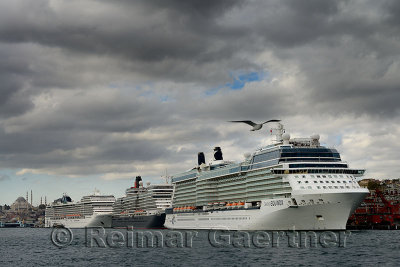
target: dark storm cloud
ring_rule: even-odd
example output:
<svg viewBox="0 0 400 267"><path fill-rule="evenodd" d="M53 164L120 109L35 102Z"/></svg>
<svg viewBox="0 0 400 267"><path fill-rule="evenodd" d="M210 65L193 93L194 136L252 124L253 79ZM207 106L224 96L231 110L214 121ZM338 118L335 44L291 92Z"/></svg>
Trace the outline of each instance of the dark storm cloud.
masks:
<svg viewBox="0 0 400 267"><path fill-rule="evenodd" d="M400 5L395 1L247 1L95 1L20 1L0 2L0 167L7 168L55 169L64 174L99 173L121 170L128 172L136 169L135 163L160 161L176 164L200 151L228 140L235 146L255 146L256 140L239 140L248 133L234 134L222 131L230 127L225 121L237 119L262 120L300 116L305 120L317 114L323 116L362 116L390 120L399 118L400 59L398 42ZM260 81L244 84L240 90L229 90L236 73L266 73Z"/></svg>
<svg viewBox="0 0 400 267"><path fill-rule="evenodd" d="M30 8L30 16L15 16L18 11L14 9L10 12L3 11L0 29L1 40L8 42L30 42L39 43L44 45L61 47L85 53L109 53L126 56L134 60L150 61L151 62L163 60L167 58L177 59L188 58L195 59L200 55L205 53L214 40L210 40L207 32L213 32L217 26L214 20L238 3L231 1L197 1L185 3L178 3L174 1L151 1L147 2L125 1L117 1L109 11L89 12L85 10L85 6L75 2L76 14L61 10L54 9L48 1L40 1L41 4L34 5L22 2L21 7ZM97 5L106 9L109 4L105 1L98 1ZM117 12L122 14L121 18L115 17ZM207 35L201 35L202 31ZM96 3L93 4L96 9ZM192 32L195 27L196 31Z"/></svg>
<svg viewBox="0 0 400 267"><path fill-rule="evenodd" d="M0 82L0 94L1 92L0 101L0 118L3 117L18 115L32 108L32 103L28 101L30 93L24 90L24 77L28 76L30 75L30 71L22 61L12 57L7 50L0 46Z"/></svg>

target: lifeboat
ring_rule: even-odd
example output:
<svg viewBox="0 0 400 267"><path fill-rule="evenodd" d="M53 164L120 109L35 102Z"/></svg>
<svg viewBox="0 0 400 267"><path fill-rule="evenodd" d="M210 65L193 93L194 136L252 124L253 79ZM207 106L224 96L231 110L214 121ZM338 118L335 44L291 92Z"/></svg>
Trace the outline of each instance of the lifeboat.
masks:
<svg viewBox="0 0 400 267"><path fill-rule="evenodd" d="M232 204L232 208L237 208L238 207L238 203L237 202L233 202Z"/></svg>
<svg viewBox="0 0 400 267"><path fill-rule="evenodd" d="M244 207L245 205L245 203L243 202L239 202L238 205L240 207Z"/></svg>

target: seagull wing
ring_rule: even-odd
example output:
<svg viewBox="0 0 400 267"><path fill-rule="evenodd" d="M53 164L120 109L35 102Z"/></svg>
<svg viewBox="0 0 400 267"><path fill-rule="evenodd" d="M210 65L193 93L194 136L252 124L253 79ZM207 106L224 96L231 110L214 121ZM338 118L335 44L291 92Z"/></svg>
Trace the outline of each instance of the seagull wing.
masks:
<svg viewBox="0 0 400 267"><path fill-rule="evenodd" d="M245 123L249 125L254 127L256 124L257 126L257 124L249 120L244 120L242 121L229 121L232 122L236 122Z"/></svg>
<svg viewBox="0 0 400 267"><path fill-rule="evenodd" d="M282 120L271 119L273 120L268 120L268 121L261 123L263 124L271 122L279 122Z"/></svg>

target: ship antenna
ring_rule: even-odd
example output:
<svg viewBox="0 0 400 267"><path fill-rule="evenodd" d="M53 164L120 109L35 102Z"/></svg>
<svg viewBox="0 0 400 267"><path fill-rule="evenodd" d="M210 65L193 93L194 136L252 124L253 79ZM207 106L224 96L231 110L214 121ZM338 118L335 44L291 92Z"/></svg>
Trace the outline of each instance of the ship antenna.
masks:
<svg viewBox="0 0 400 267"><path fill-rule="evenodd" d="M276 128L272 128L270 129L270 133L271 135L275 135L275 140L272 140L278 143L282 142L283 140L282 135L283 137L283 133L285 133L285 130L283 124L279 123L277 123L277 127Z"/></svg>
<svg viewBox="0 0 400 267"><path fill-rule="evenodd" d="M165 179L165 183L168 184L169 184L169 182L171 178L171 176L168 176L168 173L166 168L165 171L165 175L164 176L160 176Z"/></svg>

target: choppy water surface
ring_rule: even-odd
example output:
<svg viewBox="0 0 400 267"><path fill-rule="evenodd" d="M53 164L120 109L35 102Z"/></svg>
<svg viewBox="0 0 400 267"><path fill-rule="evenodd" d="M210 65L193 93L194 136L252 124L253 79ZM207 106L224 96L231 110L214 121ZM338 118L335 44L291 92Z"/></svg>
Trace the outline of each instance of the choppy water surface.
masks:
<svg viewBox="0 0 400 267"><path fill-rule="evenodd" d="M397 265L400 261L400 231L353 231L345 241L336 239L329 234L321 239L322 233L318 233L317 240L314 235L306 239L318 242L307 243L299 236L290 238L283 233L262 232L236 233L201 231L196 232L160 230L148 232L144 230L129 232L125 230L108 230L104 233L100 231L89 232L82 229L72 229L73 240L68 240L68 232L54 233L52 242L52 229L22 229L0 229L0 266L35 266L39 265L56 266L61 265L65 266L106 265L133 266L159 265L172 266L211 266L215 265L224 266L248 266L272 264L277 265L298 265L302 266L313 265ZM334 233L339 239L339 232Z"/></svg>

